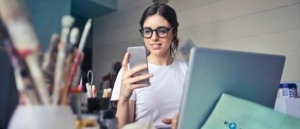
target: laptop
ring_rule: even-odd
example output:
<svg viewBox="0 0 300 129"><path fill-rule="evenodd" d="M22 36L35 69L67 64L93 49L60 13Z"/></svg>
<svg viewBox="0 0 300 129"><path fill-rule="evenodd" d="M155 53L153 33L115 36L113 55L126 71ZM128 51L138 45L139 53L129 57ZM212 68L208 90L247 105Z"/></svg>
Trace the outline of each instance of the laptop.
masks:
<svg viewBox="0 0 300 129"><path fill-rule="evenodd" d="M222 93L226 93L240 98L248 100L273 109L285 62L285 57L280 55L275 55L256 53L236 51L194 47L191 51L189 60L187 77L185 83L185 87L181 104L178 125L178 129L200 129L209 116Z"/></svg>

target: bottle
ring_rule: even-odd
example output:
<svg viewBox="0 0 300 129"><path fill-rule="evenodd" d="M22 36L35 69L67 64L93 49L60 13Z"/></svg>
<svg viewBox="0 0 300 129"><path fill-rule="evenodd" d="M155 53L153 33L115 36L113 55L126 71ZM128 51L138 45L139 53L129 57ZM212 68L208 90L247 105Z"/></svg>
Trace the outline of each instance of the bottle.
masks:
<svg viewBox="0 0 300 129"><path fill-rule="evenodd" d="M298 97L297 90L297 85L294 83L281 83L279 87L279 93L280 97L287 98L294 98Z"/></svg>

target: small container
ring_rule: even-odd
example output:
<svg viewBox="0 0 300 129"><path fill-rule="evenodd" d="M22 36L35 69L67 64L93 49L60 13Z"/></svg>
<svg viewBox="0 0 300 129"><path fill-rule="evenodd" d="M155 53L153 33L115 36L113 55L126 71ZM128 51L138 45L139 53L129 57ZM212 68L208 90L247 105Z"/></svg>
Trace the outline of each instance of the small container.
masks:
<svg viewBox="0 0 300 129"><path fill-rule="evenodd" d="M70 107L71 106L51 106L31 105L18 105L15 110L13 115L9 123L8 129L75 129L75 118Z"/></svg>
<svg viewBox="0 0 300 129"><path fill-rule="evenodd" d="M74 114L78 114L83 112L87 112L88 108L88 99L86 93L72 93L69 95L69 99L70 105Z"/></svg>
<svg viewBox="0 0 300 129"><path fill-rule="evenodd" d="M87 105L88 109L87 112L90 113L97 113L101 110L108 109L109 107L110 99L108 98L88 98L88 107Z"/></svg>
<svg viewBox="0 0 300 129"><path fill-rule="evenodd" d="M282 83L281 85L280 83L279 89L279 93L280 97L287 98L294 98L298 97L297 90L297 85L294 83Z"/></svg>

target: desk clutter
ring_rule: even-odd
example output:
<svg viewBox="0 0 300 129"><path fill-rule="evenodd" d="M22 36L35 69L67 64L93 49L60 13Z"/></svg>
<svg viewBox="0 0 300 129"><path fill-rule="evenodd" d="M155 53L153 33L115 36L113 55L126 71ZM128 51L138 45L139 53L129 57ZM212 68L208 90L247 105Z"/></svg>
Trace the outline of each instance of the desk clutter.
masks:
<svg viewBox="0 0 300 129"><path fill-rule="evenodd" d="M87 76L88 82L84 85L82 83L82 79L80 79L80 81L79 85L74 87L71 89L71 93L69 96L69 103L74 113L78 114L85 113L97 113L101 110L111 109L113 108L110 102L111 93L111 89L110 88L104 89L100 89L93 85L93 73L90 69L87 74ZM84 92L84 88L85 86L86 92Z"/></svg>
<svg viewBox="0 0 300 129"><path fill-rule="evenodd" d="M83 85L81 79L81 67L84 56L83 50L92 24L92 19L88 19L84 27L83 31L80 36L79 29L73 25L76 19L69 15L63 16L61 22L61 34L53 34L50 40L48 49L42 55L39 46L40 44L35 32L28 14L27 13L22 0L0 0L0 16L8 32L10 38L4 42L5 48L10 59L13 69L17 88L21 101L15 110L13 115L9 123L9 129L18 129L22 128L35 129L83 129L87 128L92 129L116 129L117 124L115 119L113 110L109 110L111 89L98 89L93 85L91 79L87 84ZM92 71L89 71L88 76L92 76Z"/></svg>

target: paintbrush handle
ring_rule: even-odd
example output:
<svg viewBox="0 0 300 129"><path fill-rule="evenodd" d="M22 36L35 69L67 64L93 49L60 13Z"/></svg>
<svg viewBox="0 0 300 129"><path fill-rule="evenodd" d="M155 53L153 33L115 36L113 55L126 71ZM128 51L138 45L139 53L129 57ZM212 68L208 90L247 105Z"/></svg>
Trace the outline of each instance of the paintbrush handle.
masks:
<svg viewBox="0 0 300 129"><path fill-rule="evenodd" d="M38 40L35 34L34 30L26 13L26 11L23 7L23 6L19 0L0 0L0 16L1 16L6 27L9 33L15 47L20 56L24 59L27 65L32 79L39 95L42 101L42 103L47 105L50 103L49 96L49 95L45 87L43 75L38 61L39 49L38 50L39 46Z"/></svg>
<svg viewBox="0 0 300 129"><path fill-rule="evenodd" d="M67 100L68 96L68 92L71 86L74 79L75 75L77 71L78 66L80 66L80 65L82 54L80 51L76 51L76 54L74 58L73 63L71 67L70 73L66 82L67 82L62 92L62 95L61 104L67 104L68 102Z"/></svg>
<svg viewBox="0 0 300 129"><path fill-rule="evenodd" d="M3 21L6 26L14 45L17 49L22 49L35 50L38 48L39 44L33 28L27 14L26 15L26 11L23 6L20 2L20 0L0 0L0 17L1 15Z"/></svg>
<svg viewBox="0 0 300 129"><path fill-rule="evenodd" d="M63 78L64 68L67 51L68 44L67 43L67 38L70 32L70 29L74 22L74 18L71 16L67 15L62 17L62 25L61 40L60 44L61 46L59 49L56 64L55 71L54 84L54 88L52 98L52 103L55 105L57 105L59 101L61 89L63 88L65 82L64 82L62 78Z"/></svg>
<svg viewBox="0 0 300 129"><path fill-rule="evenodd" d="M85 45L87 37L91 27L92 23L92 19L88 19L88 20L85 26L84 31L83 30L82 36L80 40L79 47L78 46L79 51L83 51L83 49Z"/></svg>
<svg viewBox="0 0 300 129"><path fill-rule="evenodd" d="M36 89L34 87L30 87L32 86L32 82L30 78L27 73L28 73L28 69L25 66L24 62L18 57L16 52L12 45L9 41L5 41L4 43L6 50L7 53L9 57L14 70L14 72L16 84L17 89L20 94L24 99L26 105L36 105L41 103L36 93Z"/></svg>

